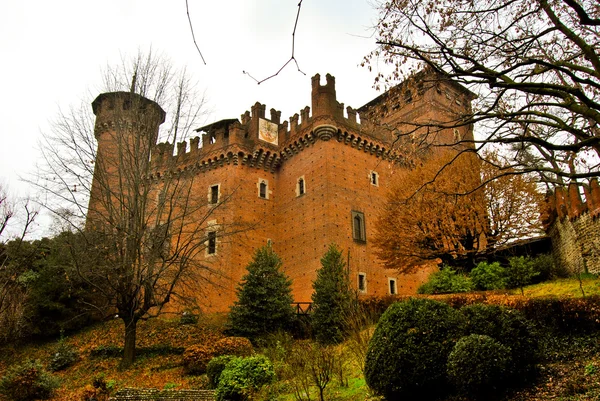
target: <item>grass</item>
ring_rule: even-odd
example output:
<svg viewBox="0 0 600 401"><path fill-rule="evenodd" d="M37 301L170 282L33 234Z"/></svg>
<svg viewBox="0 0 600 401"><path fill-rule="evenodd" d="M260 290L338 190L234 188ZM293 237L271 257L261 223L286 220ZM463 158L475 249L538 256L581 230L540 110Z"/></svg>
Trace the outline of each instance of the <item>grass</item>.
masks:
<svg viewBox="0 0 600 401"><path fill-rule="evenodd" d="M583 296L581 289L582 286L586 296L596 295L600 295L600 281L596 276L590 275L583 275L581 281L581 288L580 285L580 281L576 278L567 278L550 281L524 287L524 295L528 297L543 297L547 296L568 297L578 298ZM519 288L508 291L512 295L521 295L521 292Z"/></svg>

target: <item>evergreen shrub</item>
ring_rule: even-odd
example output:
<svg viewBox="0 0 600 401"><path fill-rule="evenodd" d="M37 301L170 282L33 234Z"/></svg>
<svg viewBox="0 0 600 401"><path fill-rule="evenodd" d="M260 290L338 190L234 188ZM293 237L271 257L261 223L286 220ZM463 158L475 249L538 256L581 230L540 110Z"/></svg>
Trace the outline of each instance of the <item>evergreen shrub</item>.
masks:
<svg viewBox="0 0 600 401"><path fill-rule="evenodd" d="M447 371L449 379L460 393L472 397L480 397L490 393L498 388L507 378L507 373L511 360L511 349L489 336L476 334L471 334L460 339L455 345L448 358Z"/></svg>
<svg viewBox="0 0 600 401"><path fill-rule="evenodd" d="M392 304L381 317L369 344L365 364L365 378L367 383L375 393L389 399L422 399L439 394L444 391L446 383L446 367L447 359L457 340L463 336L464 328L464 318L462 314L444 303L428 299L409 299L409 300Z"/></svg>
<svg viewBox="0 0 600 401"><path fill-rule="evenodd" d="M247 267L248 272L237 287L237 299L231 309L229 315L229 332L235 335L246 337L254 341L258 338L280 330L288 330L292 327L296 316L292 305L293 299L291 293L291 281L281 269L282 263L280 259L269 244L256 250L252 261Z"/></svg>
<svg viewBox="0 0 600 401"><path fill-rule="evenodd" d="M25 401L45 399L50 398L59 386L59 380L45 370L39 361L35 360L27 360L21 364L10 367L0 381L0 392L10 400L17 401Z"/></svg>
<svg viewBox="0 0 600 401"><path fill-rule="evenodd" d="M341 250L335 244L331 244L327 252L321 260L322 267L318 270L316 279L313 283L314 291L312 297L314 311L311 317L312 329L317 341L322 344L337 344L344 340L346 333L346 319L350 313L355 298L350 286L349 273L345 266Z"/></svg>
<svg viewBox="0 0 600 401"><path fill-rule="evenodd" d="M49 370L54 372L62 370L67 368L74 364L78 360L79 356L78 350L72 345L68 344L65 340L61 338L59 342L55 352L48 366Z"/></svg>
<svg viewBox="0 0 600 401"><path fill-rule="evenodd" d="M473 286L469 277L458 273L448 266L444 266L442 269L430 275L427 281L418 288L417 292L420 294L442 294L453 293L468 292L473 290Z"/></svg>

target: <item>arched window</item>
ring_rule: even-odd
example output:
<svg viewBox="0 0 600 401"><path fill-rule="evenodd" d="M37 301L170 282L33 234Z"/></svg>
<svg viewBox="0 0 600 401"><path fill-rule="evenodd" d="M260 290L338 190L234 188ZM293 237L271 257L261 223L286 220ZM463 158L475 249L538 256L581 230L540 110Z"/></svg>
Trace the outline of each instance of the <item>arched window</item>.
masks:
<svg viewBox="0 0 600 401"><path fill-rule="evenodd" d="M305 190L304 185L304 178L300 177L299 179L298 177L298 196L303 195L304 195Z"/></svg>
<svg viewBox="0 0 600 401"><path fill-rule="evenodd" d="M352 235L354 240L360 242L366 242L366 234L364 216L363 212L352 211Z"/></svg>
<svg viewBox="0 0 600 401"><path fill-rule="evenodd" d="M263 181L261 181L259 185L259 197L265 199L267 198L267 184Z"/></svg>

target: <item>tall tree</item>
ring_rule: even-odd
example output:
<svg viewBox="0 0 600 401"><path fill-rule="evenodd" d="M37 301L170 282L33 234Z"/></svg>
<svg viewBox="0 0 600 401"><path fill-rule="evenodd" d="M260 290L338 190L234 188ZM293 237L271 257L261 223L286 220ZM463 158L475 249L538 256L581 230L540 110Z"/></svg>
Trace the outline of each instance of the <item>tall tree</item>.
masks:
<svg viewBox="0 0 600 401"><path fill-rule="evenodd" d="M312 297L314 312L311 318L313 331L317 341L323 344L334 344L342 342L345 336L346 319L348 318L354 295L350 285L349 273L344 263L341 250L335 244L331 244L328 250L321 260L322 267L317 271L317 277L313 284L314 291Z"/></svg>
<svg viewBox="0 0 600 401"><path fill-rule="evenodd" d="M202 97L198 96L184 70L176 71L167 60L150 53L123 62L121 66L106 70L104 87L110 92L99 95L92 104L96 122L87 110L74 109L59 115L52 133L42 145L44 161L37 183L50 194L47 206L50 211L64 218L74 230L80 231L81 239L70 244L73 268L96 295L90 306L105 315L117 313L125 327L123 368L130 366L135 359L136 329L138 320L158 315L165 305L175 298L182 302L189 300L188 284L201 279L201 273L210 269L202 262L205 250L213 237L227 235L229 226L212 224L227 202L228 195L215 205L207 206L206 196L193 196L195 175L187 171L178 171L176 159L167 155L165 163L159 172L149 154L159 138L173 142L185 140L202 116Z"/></svg>
<svg viewBox="0 0 600 401"><path fill-rule="evenodd" d="M377 84L389 85L425 66L445 79L450 79L468 88L478 96L473 105L473 110L450 121L411 122L415 129L426 125L431 136L439 130L475 123L476 144L501 144L512 153L511 166L516 172L536 172L542 180L553 183L599 176L600 147L600 10L596 0L443 0L394 0L381 3L377 29L379 48L366 57L365 63L371 67L382 59L391 69L379 73Z"/></svg>
<svg viewBox="0 0 600 401"><path fill-rule="evenodd" d="M510 174L512 169L508 166L499 180L494 179L500 174L494 164L483 163L472 153L459 153L439 150L412 169L403 171L397 174L387 201L378 218L375 245L378 249L378 254L388 268L410 269L425 262L439 258L446 263L453 264L460 260L472 261L475 255L482 254L516 239L525 238L542 232L539 216L542 197L533 178L520 174ZM497 156L489 154L488 159L496 160Z"/></svg>
<svg viewBox="0 0 600 401"><path fill-rule="evenodd" d="M10 198L6 186L0 185L0 328L0 341L14 339L20 335L24 306L24 291L18 280L19 275L23 272L23 268L11 260L11 251L19 252L23 246L28 244L25 239L38 213L27 201L20 202ZM20 220L20 228L18 222L11 235L9 226L16 220ZM12 242L7 240L12 237Z"/></svg>
<svg viewBox="0 0 600 401"><path fill-rule="evenodd" d="M230 326L234 333L254 339L279 330L289 330L295 318L294 311L292 307L291 281L281 269L282 265L281 260L269 244L256 250L252 260L247 267L248 272L237 287L237 300L231 308L229 315Z"/></svg>

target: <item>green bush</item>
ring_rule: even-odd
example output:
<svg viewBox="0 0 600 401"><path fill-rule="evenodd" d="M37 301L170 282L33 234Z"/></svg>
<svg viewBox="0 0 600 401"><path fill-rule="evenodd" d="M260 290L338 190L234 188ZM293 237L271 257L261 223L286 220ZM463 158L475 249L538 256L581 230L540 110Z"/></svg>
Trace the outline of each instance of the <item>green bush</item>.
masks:
<svg viewBox="0 0 600 401"><path fill-rule="evenodd" d="M458 273L448 266L444 266L441 270L430 275L427 282L426 282L419 287L417 291L420 294L441 294L467 292L472 291L473 286L470 279L466 276Z"/></svg>
<svg viewBox="0 0 600 401"><path fill-rule="evenodd" d="M478 290L496 290L506 288L506 272L499 262L488 263L486 262L480 262L470 273L469 277L471 278L474 288Z"/></svg>
<svg viewBox="0 0 600 401"><path fill-rule="evenodd" d="M49 370L54 372L62 370L67 368L74 364L78 360L79 356L78 350L73 346L69 344L62 338L59 342L55 352L49 364Z"/></svg>
<svg viewBox="0 0 600 401"><path fill-rule="evenodd" d="M438 394L445 389L447 359L456 341L464 335L464 317L460 313L444 303L427 299L409 299L409 300L392 304L381 317L368 347L365 365L365 378L367 383L375 393L390 399L423 399Z"/></svg>
<svg viewBox="0 0 600 401"><path fill-rule="evenodd" d="M260 355L244 358L234 358L226 365L220 376L216 392L216 397L217 401L222 401L227 400L232 401L251 400L253 397L263 386L274 382L276 378L273 366L267 357Z"/></svg>
<svg viewBox="0 0 600 401"><path fill-rule="evenodd" d="M536 265L532 259L528 257L521 256L519 257L512 257L508 259L509 263L506 269L507 279L507 284L508 288L520 288L523 295L523 287L532 283L534 278L540 274L535 268Z"/></svg>
<svg viewBox="0 0 600 401"><path fill-rule="evenodd" d="M224 355L213 358L208 364L206 368L206 374L208 378L210 387L214 389L218 386L218 382L221 375L226 366L236 356L230 355Z"/></svg>
<svg viewBox="0 0 600 401"><path fill-rule="evenodd" d="M28 360L20 364L9 368L0 382L0 392L10 400L17 401L25 401L47 399L51 397L55 389L59 387L59 382L57 378L53 376L45 370L39 361Z"/></svg>
<svg viewBox="0 0 600 401"><path fill-rule="evenodd" d="M511 365L509 369L513 376L515 377L528 371L536 363L538 344L531 322L525 317L523 313L517 310L496 305L475 304L463 307L460 311L466 319L466 333L471 334L486 335L498 341L511 350Z"/></svg>
<svg viewBox="0 0 600 401"><path fill-rule="evenodd" d="M552 255L550 254L541 254L531 259L531 261L533 264L533 270L537 272L537 276L533 280L534 283L557 279L560 278L565 278L571 275L569 271L565 268L556 263Z"/></svg>
<svg viewBox="0 0 600 401"><path fill-rule="evenodd" d="M447 366L447 372L449 379L461 393L470 396L481 396L495 390L506 380L511 358L511 349L487 335L472 334L460 339L455 345L449 356Z"/></svg>

